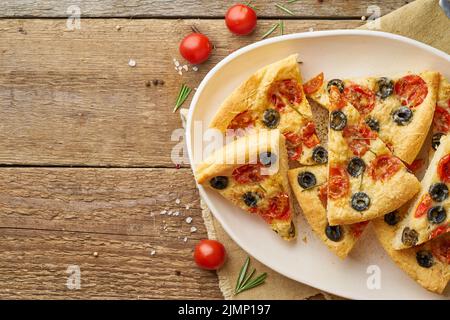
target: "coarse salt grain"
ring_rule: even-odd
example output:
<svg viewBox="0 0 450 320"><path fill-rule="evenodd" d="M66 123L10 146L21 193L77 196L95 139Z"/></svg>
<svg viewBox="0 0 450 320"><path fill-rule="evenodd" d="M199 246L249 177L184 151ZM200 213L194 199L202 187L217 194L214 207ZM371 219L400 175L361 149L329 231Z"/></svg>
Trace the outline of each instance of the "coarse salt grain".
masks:
<svg viewBox="0 0 450 320"><path fill-rule="evenodd" d="M181 202L181 201L178 197L175 201L176 204L180 204Z"/></svg>
<svg viewBox="0 0 450 320"><path fill-rule="evenodd" d="M185 242L186 243L188 239L189 238L185 237L183 238L183 242Z"/></svg>
<svg viewBox="0 0 450 320"><path fill-rule="evenodd" d="M166 214L170 216L172 215L172 211L170 211Z"/></svg>
<svg viewBox="0 0 450 320"><path fill-rule="evenodd" d="M181 75L183 74L182 71L178 71L178 74Z"/></svg>
<svg viewBox="0 0 450 320"><path fill-rule="evenodd" d="M134 59L130 59L128 63L129 66L131 67L135 67L136 65L136 61Z"/></svg>
<svg viewBox="0 0 450 320"><path fill-rule="evenodd" d="M185 219L186 223L190 224L192 221L193 220L192 217L188 217Z"/></svg>
<svg viewBox="0 0 450 320"><path fill-rule="evenodd" d="M188 71L188 66L187 65L183 65L182 68L186 71Z"/></svg>
<svg viewBox="0 0 450 320"><path fill-rule="evenodd" d="M180 65L179 61L177 61L175 60L174 64L175 62L175 66L178 66L176 67L180 66Z"/></svg>
<svg viewBox="0 0 450 320"><path fill-rule="evenodd" d="M167 210L162 210L160 213L160 215L165 215L167 212Z"/></svg>
<svg viewBox="0 0 450 320"><path fill-rule="evenodd" d="M173 216L179 216L180 215L179 211L177 211L173 213Z"/></svg>
<svg viewBox="0 0 450 320"><path fill-rule="evenodd" d="M363 21L367 20L366 19L366 16L362 16L361 19Z"/></svg>
<svg viewBox="0 0 450 320"><path fill-rule="evenodd" d="M198 71L198 67L196 66L195 66L191 69L196 72Z"/></svg>
<svg viewBox="0 0 450 320"><path fill-rule="evenodd" d="M156 254L156 250L151 250L150 255L152 256Z"/></svg>
<svg viewBox="0 0 450 320"><path fill-rule="evenodd" d="M195 233L197 230L198 229L194 226L193 225L190 229L191 234L192 233Z"/></svg>
<svg viewBox="0 0 450 320"><path fill-rule="evenodd" d="M185 207L186 210L189 210L190 208L189 204L188 206L187 204Z"/></svg>

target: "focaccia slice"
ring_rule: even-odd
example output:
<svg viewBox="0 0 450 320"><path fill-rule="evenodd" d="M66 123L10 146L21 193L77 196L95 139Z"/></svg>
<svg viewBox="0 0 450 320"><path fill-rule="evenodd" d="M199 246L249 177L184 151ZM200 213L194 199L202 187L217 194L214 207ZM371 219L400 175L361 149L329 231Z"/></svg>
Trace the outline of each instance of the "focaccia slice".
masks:
<svg viewBox="0 0 450 320"><path fill-rule="evenodd" d="M440 80L436 106L434 114L433 123L433 130L431 138L431 149L430 156L432 156L434 152L438 147L441 138L446 135L450 130L450 84L444 76L440 75Z"/></svg>
<svg viewBox="0 0 450 320"><path fill-rule="evenodd" d="M338 89L334 85L331 89L333 93L330 116L330 126L328 138L329 165L328 172L328 200L327 215L329 223L333 225L350 224L370 220L383 215L400 207L415 195L420 190L420 184L416 177L408 171L405 166L378 137L377 133L369 128L361 114L350 104L341 97Z"/></svg>
<svg viewBox="0 0 450 320"><path fill-rule="evenodd" d="M290 240L296 238L296 230L293 220L294 212L290 190L287 177L288 164L287 153L285 146L285 138L276 130L261 130L249 135L245 136L233 141L215 152L197 167L195 175L198 183L215 190L234 204L250 213L262 217L284 240Z"/></svg>
<svg viewBox="0 0 450 320"><path fill-rule="evenodd" d="M364 230L368 222L364 222L350 225L344 225L330 226L328 223L326 210L327 202L327 165L305 166L288 171L288 176L291 187L305 217L312 229L331 251L341 258L345 258L352 249Z"/></svg>
<svg viewBox="0 0 450 320"><path fill-rule="evenodd" d="M424 244L414 247L401 250L395 250L392 245L392 241L396 233L399 229L399 222L404 217L409 207L406 205L399 209L387 214L383 217L373 220L372 225L378 239L386 251L396 264L423 287L430 291L441 294L446 287L450 279L450 233L432 240Z"/></svg>
<svg viewBox="0 0 450 320"><path fill-rule="evenodd" d="M295 54L269 65L259 70L251 76L234 91L223 103L211 122L210 127L219 129L223 133L239 135L245 134L245 130L253 128L279 129L286 138L289 159L298 161L303 164L323 163L321 156L324 152L324 148L320 146L320 141L316 133L316 129L312 116L311 108L303 91L302 80L297 60L299 57Z"/></svg>
<svg viewBox="0 0 450 320"><path fill-rule="evenodd" d="M421 191L409 209L408 213L401 223L392 244L395 249L402 249L421 244L450 231L450 201L449 197L450 177L450 136L441 137L440 145L436 151L421 183Z"/></svg>
<svg viewBox="0 0 450 320"><path fill-rule="evenodd" d="M392 150L393 154L410 165L416 157L422 146L432 122L439 84L439 72L425 71L418 74L408 74L398 78L376 77L370 77L347 80L334 79L324 82L322 73L304 84L305 91L309 97L329 110L331 106L330 97L330 87L338 88L343 98L350 103L360 112L368 126L377 133L380 139Z"/></svg>

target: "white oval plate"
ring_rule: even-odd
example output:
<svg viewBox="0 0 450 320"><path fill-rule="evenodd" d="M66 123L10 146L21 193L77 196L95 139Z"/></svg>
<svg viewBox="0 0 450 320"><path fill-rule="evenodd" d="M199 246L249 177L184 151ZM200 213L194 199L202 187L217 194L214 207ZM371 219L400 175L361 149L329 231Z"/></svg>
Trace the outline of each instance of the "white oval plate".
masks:
<svg viewBox="0 0 450 320"><path fill-rule="evenodd" d="M323 71L327 78L344 78L371 75L390 75L401 74L407 71L419 72L426 69L437 70L443 73L446 77L450 76L450 58L447 54L417 41L391 34L381 32L353 30L336 30L304 33L276 37L255 43L232 53L213 68L202 81L192 101L187 121L186 135L189 157L192 165L193 155L194 121L201 121L205 130L223 101L238 85L259 68L283 58L293 53L297 53L303 62L301 70L305 80ZM365 233L348 258L342 261L329 251L322 242L316 238L303 218L299 217L298 225L299 233L298 241L291 243L284 242L266 226L262 219L249 215L238 209L213 191L199 186L201 196L232 239L253 257L274 270L290 278L336 295L356 299L449 299L448 289L444 296L433 294L424 289L397 267L378 243L371 229ZM368 287L367 282L373 270L379 270L380 286ZM307 237L307 244L302 241L303 236Z"/></svg>

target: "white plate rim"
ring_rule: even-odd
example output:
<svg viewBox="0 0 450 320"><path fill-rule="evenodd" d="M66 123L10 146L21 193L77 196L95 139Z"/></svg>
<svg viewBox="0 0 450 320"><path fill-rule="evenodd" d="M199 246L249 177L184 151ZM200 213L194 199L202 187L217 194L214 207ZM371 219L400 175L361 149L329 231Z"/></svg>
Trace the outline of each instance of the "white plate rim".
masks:
<svg viewBox="0 0 450 320"><path fill-rule="evenodd" d="M225 65L237 57L256 48L267 45L288 40L310 38L334 36L353 36L351 35L387 38L409 44L420 48L433 54L445 59L450 62L450 56L444 52L431 46L410 38L382 31L366 30L349 30L340 29L333 30L306 32L279 36L259 41L241 48L228 55L213 67L206 75L198 87L189 107L186 123L186 141L189 161L193 170L193 157L192 159L191 129L192 119L195 108L204 88L212 77ZM282 275L295 281L335 295L350 299L364 299L364 297L356 297L345 292L345 287L341 291L337 288L326 288L313 282L306 278L299 277L281 270L275 262L271 261L267 261L248 246L240 241L238 236L235 233L222 219L220 214L215 213L218 211L212 202L206 196L204 187L196 183L200 195L203 200L227 233L240 247L254 258L271 269Z"/></svg>

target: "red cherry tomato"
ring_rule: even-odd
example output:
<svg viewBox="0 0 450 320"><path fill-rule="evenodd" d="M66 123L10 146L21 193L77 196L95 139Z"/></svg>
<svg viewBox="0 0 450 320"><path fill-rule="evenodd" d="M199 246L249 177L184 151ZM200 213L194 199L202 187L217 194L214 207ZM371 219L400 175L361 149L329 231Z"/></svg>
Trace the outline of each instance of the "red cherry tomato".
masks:
<svg viewBox="0 0 450 320"><path fill-rule="evenodd" d="M282 220L290 219L291 215L289 196L285 193L281 193L269 199L269 204L267 208L259 211L260 216L268 223L272 223L273 219Z"/></svg>
<svg viewBox="0 0 450 320"><path fill-rule="evenodd" d="M324 208L327 208L327 204L328 190L328 184L326 183L319 187L319 198Z"/></svg>
<svg viewBox="0 0 450 320"><path fill-rule="evenodd" d="M423 102L428 93L427 83L419 76L415 75L407 75L396 82L394 86L394 91L399 97L401 101L402 105L408 106L411 108L417 107L419 105Z"/></svg>
<svg viewBox="0 0 450 320"><path fill-rule="evenodd" d="M314 93L316 92L322 87L324 79L324 75L323 72L303 84L303 87L305 94L309 95Z"/></svg>
<svg viewBox="0 0 450 320"><path fill-rule="evenodd" d="M354 155L361 157L368 151L372 140L377 139L377 134L373 131L364 123L360 123L359 125L348 125L344 128L343 132L343 136Z"/></svg>
<svg viewBox="0 0 450 320"><path fill-rule="evenodd" d="M284 80L280 80L273 83L270 87L268 91L268 99L278 111L282 111L285 107L287 102L291 105L295 105L299 104L303 99L302 88L300 84L296 80L292 79L288 79Z"/></svg>
<svg viewBox="0 0 450 320"><path fill-rule="evenodd" d="M425 215L427 212L431 207L433 203L431 196L428 193L424 195L421 201L416 209L414 216L415 218L419 218Z"/></svg>
<svg viewBox="0 0 450 320"><path fill-rule="evenodd" d="M237 35L246 35L250 33L255 29L257 22L257 18L256 14L254 10L248 6L241 4L237 4L229 8L225 16L226 25L231 32Z"/></svg>
<svg viewBox="0 0 450 320"><path fill-rule="evenodd" d="M438 164L438 175L441 181L445 183L449 183L450 181L450 154L448 154L441 158Z"/></svg>
<svg viewBox="0 0 450 320"><path fill-rule="evenodd" d="M241 129L245 129L254 126L255 122L255 120L252 115L250 111L243 111L235 116L230 123L227 128L228 129L234 130Z"/></svg>
<svg viewBox="0 0 450 320"><path fill-rule="evenodd" d="M450 114L447 109L443 108L439 106L436 106L434 116L433 123L434 125L436 130L440 132L446 133L449 131L450 127Z"/></svg>
<svg viewBox="0 0 450 320"><path fill-rule="evenodd" d="M302 136L301 138L303 143L306 147L311 148L320 143L320 141L316 134L316 130L314 122L310 121L302 128Z"/></svg>
<svg viewBox="0 0 450 320"><path fill-rule="evenodd" d="M343 93L346 100L352 104L361 114L365 115L371 112L375 105L375 100L376 100L374 92L367 88L362 86L356 85L350 85L344 89Z"/></svg>
<svg viewBox="0 0 450 320"><path fill-rule="evenodd" d="M369 174L373 180L378 181L385 181L392 177L396 173L401 169L401 163L399 159L388 154L384 154L386 155L381 155L376 157L371 163L369 169Z"/></svg>
<svg viewBox="0 0 450 320"><path fill-rule="evenodd" d="M368 221L364 221L362 222L361 222L350 225L351 232L354 237L356 238L360 237L363 232L368 224L370 222Z"/></svg>
<svg viewBox="0 0 450 320"><path fill-rule="evenodd" d="M330 167L329 170L328 194L328 197L332 199L338 199L348 194L350 186L349 178L346 169L343 167L338 166L334 167Z"/></svg>
<svg viewBox="0 0 450 320"><path fill-rule="evenodd" d="M299 159L302 153L302 138L300 135L293 132L285 132L284 135L286 139L286 145L288 156L290 160L295 160Z"/></svg>
<svg viewBox="0 0 450 320"><path fill-rule="evenodd" d="M203 34L199 33L191 33L184 38L181 42L179 48L180 54L188 61L193 64L199 64L207 60L212 50L212 46L207 36Z"/></svg>
<svg viewBox="0 0 450 320"><path fill-rule="evenodd" d="M226 251L224 246L219 242L215 240L209 240L201 240L196 246L194 252L194 258L195 262L200 268L208 270L216 270L220 268L224 264L226 257Z"/></svg>
<svg viewBox="0 0 450 320"><path fill-rule="evenodd" d="M239 167L233 170L232 175L235 180L238 184L244 184L256 182L259 182L268 177L264 175L261 175L261 169L262 165L259 163L257 164L247 164Z"/></svg>

